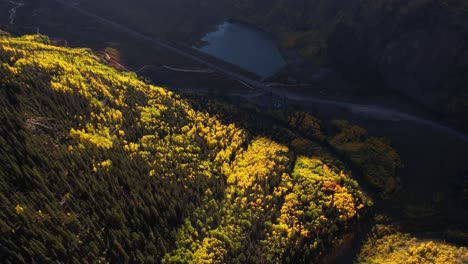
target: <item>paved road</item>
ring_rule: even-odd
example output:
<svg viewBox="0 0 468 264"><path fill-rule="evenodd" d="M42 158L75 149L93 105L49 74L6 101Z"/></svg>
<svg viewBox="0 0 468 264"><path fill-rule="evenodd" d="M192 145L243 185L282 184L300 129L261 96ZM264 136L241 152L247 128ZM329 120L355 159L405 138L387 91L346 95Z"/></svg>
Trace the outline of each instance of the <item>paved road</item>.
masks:
<svg viewBox="0 0 468 264"><path fill-rule="evenodd" d="M253 80L244 76L218 66L207 61L188 52L175 47L170 44L159 39L153 38L143 34L137 31L115 22L90 12L85 10L66 1L60 0L56 0L56 2L71 8L82 14L95 19L106 25L111 26L115 28L125 32L138 38L150 42L159 47L170 51L184 57L203 65L223 74L228 77L234 79L242 81L260 89L267 88L261 82Z"/></svg>
<svg viewBox="0 0 468 264"><path fill-rule="evenodd" d="M17 9L22 8L20 7L24 6L24 3L22 3L11 1L7 1L15 6L9 10L9 23L13 25L16 17L17 11Z"/></svg>
<svg viewBox="0 0 468 264"><path fill-rule="evenodd" d="M261 82L223 68L207 61L185 50L175 47L168 43L156 38L150 37L130 28L85 10L64 0L54 0L58 3L68 7L84 15L97 20L104 24L125 32L138 38L152 43L157 46L189 59L214 70L228 77L276 96L293 101L300 102L329 105L348 109L354 113L372 118L381 120L398 121L402 120L431 127L454 136L465 142L468 142L468 136L447 126L435 122L418 116L396 110L374 105L366 105L356 104L344 101L329 100L316 97L306 97L296 94L291 93L283 89L274 89Z"/></svg>
<svg viewBox="0 0 468 264"><path fill-rule="evenodd" d="M434 121L396 110L384 107L373 105L364 105L345 102L341 102L329 100L319 99L312 97L306 97L291 95L287 99L298 102L306 102L329 105L348 109L357 115L365 116L371 119L392 121L394 122L405 121L433 128L452 136L468 144L468 136L448 126L438 123Z"/></svg>

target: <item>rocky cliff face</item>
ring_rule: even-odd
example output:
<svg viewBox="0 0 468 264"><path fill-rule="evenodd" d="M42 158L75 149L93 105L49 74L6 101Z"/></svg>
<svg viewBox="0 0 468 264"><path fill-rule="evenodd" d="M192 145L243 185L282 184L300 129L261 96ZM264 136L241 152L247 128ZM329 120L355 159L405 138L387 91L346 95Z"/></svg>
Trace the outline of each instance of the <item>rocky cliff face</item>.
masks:
<svg viewBox="0 0 468 264"><path fill-rule="evenodd" d="M367 49L361 50L363 59L381 76L384 84L388 87L414 99L432 110L443 113L460 127L466 129L467 127L460 118L463 114L468 112L467 81L466 73L468 69L468 16L464 16L466 9L454 5L445 7L442 2L434 1L424 1L425 5L413 6L408 4L404 6L401 1L393 1L398 3L397 8L386 11L379 9L368 9L361 13L366 14L359 25L353 29L366 36L364 44ZM330 49L330 54L333 55L334 51Z"/></svg>
<svg viewBox="0 0 468 264"><path fill-rule="evenodd" d="M402 13L391 13L383 14L382 18L376 20L376 27L369 32L370 40L369 58L381 73L387 85L413 97L418 97L429 106L439 103L437 99L445 87L448 78L458 68L466 66L468 50L468 26L462 17L455 16L443 8L433 5Z"/></svg>
<svg viewBox="0 0 468 264"><path fill-rule="evenodd" d="M383 76L386 84L390 87L416 98L421 96L420 100L426 104L431 105L439 103L436 99L441 92L447 79L456 68L464 66L468 60L467 54L468 54L466 39L461 32L447 26L437 26L433 27L423 27L403 30L393 37L386 40L384 36L373 41L370 53L370 58L375 64Z"/></svg>

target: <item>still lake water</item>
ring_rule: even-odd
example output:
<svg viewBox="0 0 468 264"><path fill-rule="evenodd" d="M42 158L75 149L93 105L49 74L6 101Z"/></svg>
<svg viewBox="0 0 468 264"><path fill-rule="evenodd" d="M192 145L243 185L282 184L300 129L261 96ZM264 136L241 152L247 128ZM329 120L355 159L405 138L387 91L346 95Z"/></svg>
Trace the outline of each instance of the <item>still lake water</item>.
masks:
<svg viewBox="0 0 468 264"><path fill-rule="evenodd" d="M225 22L217 27L216 31L206 34L202 40L209 43L198 49L222 60L238 66L243 69L256 74L263 78L270 76L285 67L286 63L279 50L275 39L269 34L243 24L231 22Z"/></svg>

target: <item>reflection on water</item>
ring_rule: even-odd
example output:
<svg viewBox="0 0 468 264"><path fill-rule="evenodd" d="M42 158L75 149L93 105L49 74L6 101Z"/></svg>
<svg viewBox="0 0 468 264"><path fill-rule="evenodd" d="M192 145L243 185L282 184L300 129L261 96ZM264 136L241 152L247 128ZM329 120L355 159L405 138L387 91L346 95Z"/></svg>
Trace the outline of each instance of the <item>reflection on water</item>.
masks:
<svg viewBox="0 0 468 264"><path fill-rule="evenodd" d="M273 37L266 33L240 23L226 22L218 26L217 30L206 35L202 40L209 44L200 48L200 50L220 59L238 66L246 70L254 73L264 78L272 75L284 67L286 63L279 50L276 42Z"/></svg>

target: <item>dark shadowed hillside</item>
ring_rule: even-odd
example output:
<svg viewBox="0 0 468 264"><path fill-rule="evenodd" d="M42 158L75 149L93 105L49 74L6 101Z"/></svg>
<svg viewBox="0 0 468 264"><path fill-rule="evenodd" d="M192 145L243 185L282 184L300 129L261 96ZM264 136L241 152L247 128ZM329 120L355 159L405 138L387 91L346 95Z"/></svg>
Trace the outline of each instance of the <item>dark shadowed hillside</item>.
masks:
<svg viewBox="0 0 468 264"><path fill-rule="evenodd" d="M186 0L174 1L169 4L164 1L135 1L119 0L117 4L104 1L83 1L83 5L107 16L138 28L148 33L185 41L196 41L205 31L211 29L213 24L228 18L233 18L250 23L275 34L284 49L293 49L309 60L317 64L333 66L354 88L355 92L372 94L392 91L439 115L453 125L466 131L468 125L464 116L468 113L466 79L465 73L468 69L468 4L461 0L448 1L444 0L380 1L357 0L347 1L340 0L248 1L190 1ZM151 20L154 26L150 27L144 26Z"/></svg>

